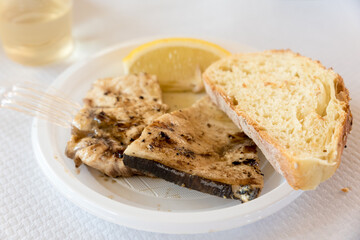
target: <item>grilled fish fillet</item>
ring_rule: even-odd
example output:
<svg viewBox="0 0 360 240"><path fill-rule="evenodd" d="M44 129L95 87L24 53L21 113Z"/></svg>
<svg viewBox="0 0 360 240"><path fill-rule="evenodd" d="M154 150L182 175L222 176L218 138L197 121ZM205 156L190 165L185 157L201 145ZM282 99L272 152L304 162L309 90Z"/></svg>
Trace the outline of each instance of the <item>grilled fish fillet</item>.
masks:
<svg viewBox="0 0 360 240"><path fill-rule="evenodd" d="M163 115L156 119L153 123L146 127L140 137L128 146L124 153L124 165L147 174L153 175L182 186L226 198L238 199L242 202L246 202L255 198L259 195L263 185L263 176L259 168L259 160L254 142L232 123L230 119L212 103L209 97L204 97L192 106L188 108Z"/></svg>
<svg viewBox="0 0 360 240"><path fill-rule="evenodd" d="M134 171L124 166L123 161L123 152L130 143L139 137L143 129L155 119L165 113L167 106L162 103L161 91L157 80L155 76L142 73L137 75L131 75L123 77L101 79L94 83L84 100L85 105L74 118L73 123L71 139L67 144L66 155L74 160L77 167L83 163L100 171L109 176L114 177L122 176L127 177L133 175Z"/></svg>

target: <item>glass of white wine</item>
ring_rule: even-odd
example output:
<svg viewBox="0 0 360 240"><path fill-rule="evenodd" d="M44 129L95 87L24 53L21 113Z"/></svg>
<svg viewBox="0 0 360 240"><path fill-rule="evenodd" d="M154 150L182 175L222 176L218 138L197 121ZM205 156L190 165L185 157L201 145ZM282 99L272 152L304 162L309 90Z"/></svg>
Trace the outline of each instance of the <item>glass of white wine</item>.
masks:
<svg viewBox="0 0 360 240"><path fill-rule="evenodd" d="M9 57L15 61L25 65L43 65L66 57L73 51L73 40L71 32L72 18L72 0L0 0L0 36L4 50Z"/></svg>

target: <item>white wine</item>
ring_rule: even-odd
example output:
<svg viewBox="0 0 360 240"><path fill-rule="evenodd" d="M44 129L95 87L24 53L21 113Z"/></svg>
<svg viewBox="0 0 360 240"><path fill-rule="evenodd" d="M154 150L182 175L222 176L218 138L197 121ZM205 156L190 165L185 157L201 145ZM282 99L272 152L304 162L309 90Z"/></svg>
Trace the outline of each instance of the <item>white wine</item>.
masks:
<svg viewBox="0 0 360 240"><path fill-rule="evenodd" d="M40 65L52 62L67 56L72 52L73 47L73 43L71 31L72 19L71 15L72 11L72 2L68 0L9 0L10 3L2 3L0 6L0 34L3 46L6 53L10 58L20 63L27 65Z"/></svg>

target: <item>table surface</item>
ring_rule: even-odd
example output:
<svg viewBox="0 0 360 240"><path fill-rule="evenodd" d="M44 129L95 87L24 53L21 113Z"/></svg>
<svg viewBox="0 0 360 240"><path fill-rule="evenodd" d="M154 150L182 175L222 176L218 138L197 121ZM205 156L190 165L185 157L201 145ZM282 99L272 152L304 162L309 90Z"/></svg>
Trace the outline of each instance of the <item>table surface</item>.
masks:
<svg viewBox="0 0 360 240"><path fill-rule="evenodd" d="M339 169L331 179L322 184L314 191L305 192L291 204L280 211L260 221L240 228L215 233L191 235L173 235L144 232L109 223L82 210L63 197L48 181L38 166L32 149L31 138L31 117L1 109L0 131L2 135L0 142L0 239L206 239L360 239L360 151L359 147L360 129L359 121L360 111L360 2L354 1L208 1L174 1L160 0L146 1L75 0L73 31L77 43L76 49L71 57L63 61L43 67L27 67L19 65L7 59L0 49L0 85L30 80L48 85L67 67L98 51L120 42L152 36L165 35L226 39L249 45L261 50L289 48L311 58L320 60L326 67L332 67L343 77L352 97L351 107L354 117L354 124ZM350 191L346 194L339 189L350 186Z"/></svg>

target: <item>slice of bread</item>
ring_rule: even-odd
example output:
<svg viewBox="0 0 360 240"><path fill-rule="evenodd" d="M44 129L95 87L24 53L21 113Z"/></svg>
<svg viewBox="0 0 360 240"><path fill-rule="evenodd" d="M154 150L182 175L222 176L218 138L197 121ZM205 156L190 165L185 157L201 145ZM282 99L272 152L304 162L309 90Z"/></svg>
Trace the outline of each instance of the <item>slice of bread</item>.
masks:
<svg viewBox="0 0 360 240"><path fill-rule="evenodd" d="M327 69L318 61L314 61L288 50L271 50L266 52L238 54L220 60L210 66L203 74L206 90L212 99L233 121L239 127L255 142L276 170L284 176L289 184L295 189L309 190L314 189L322 182L331 177L339 165L342 152L346 142L347 135L350 131L352 123L352 117L349 105L349 94L341 77L331 69Z"/></svg>
<svg viewBox="0 0 360 240"><path fill-rule="evenodd" d="M238 199L242 202L246 202L255 198L259 195L263 185L263 177L259 168L259 159L257 155L255 143L244 134L242 130L238 129L226 115L212 103L209 97L204 97L190 107L160 116L144 129L140 137L128 146L124 153L124 162L126 166L144 173L159 177L179 185L206 193L226 198Z"/></svg>

